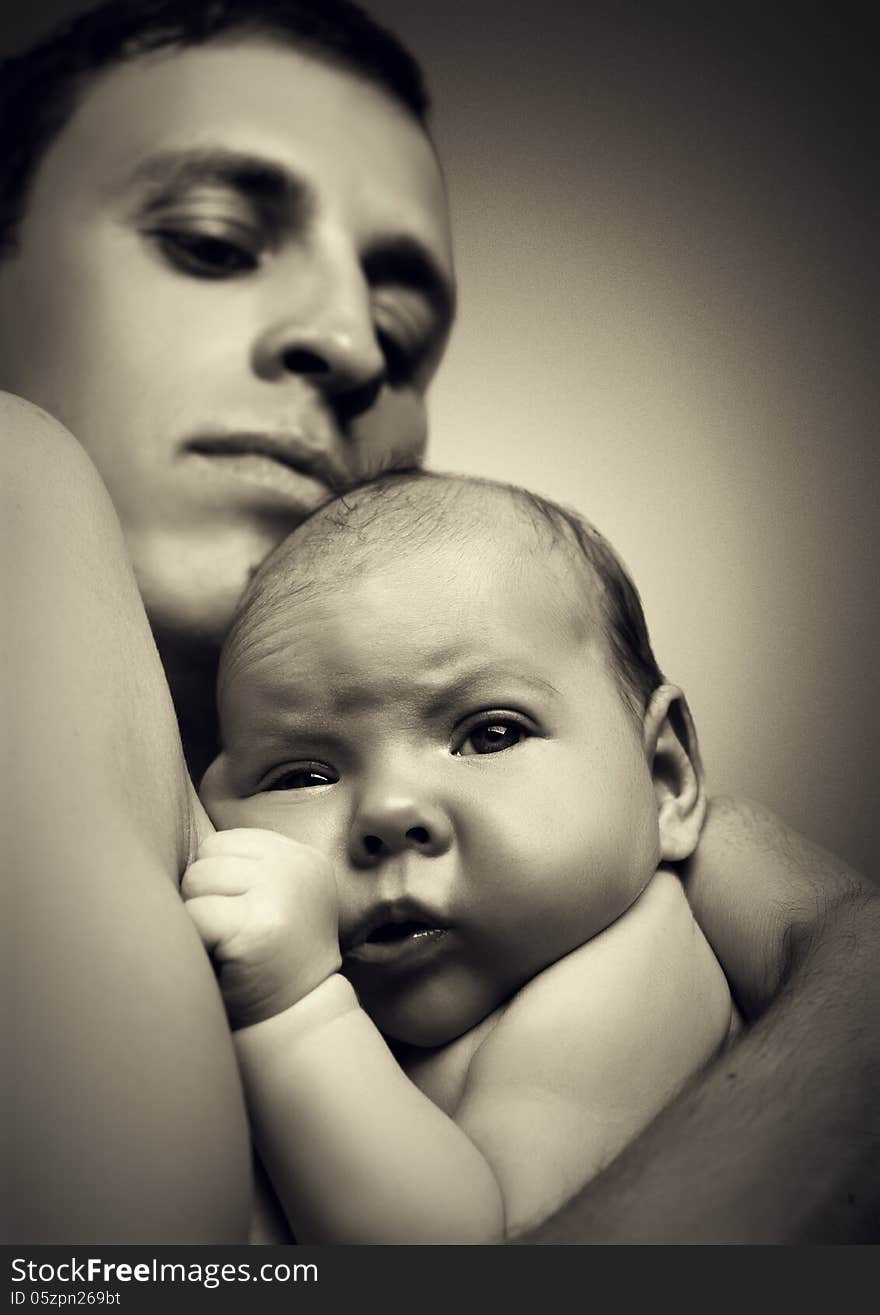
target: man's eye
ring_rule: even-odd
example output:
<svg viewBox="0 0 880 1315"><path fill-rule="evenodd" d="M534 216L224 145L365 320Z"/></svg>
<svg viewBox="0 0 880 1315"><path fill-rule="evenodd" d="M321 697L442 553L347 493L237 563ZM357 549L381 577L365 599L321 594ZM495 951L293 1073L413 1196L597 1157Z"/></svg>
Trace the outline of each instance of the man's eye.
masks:
<svg viewBox="0 0 880 1315"><path fill-rule="evenodd" d="M486 721L471 728L457 752L462 756L468 756L492 754L514 747L526 738L529 733L526 727L520 723L512 720L499 718Z"/></svg>
<svg viewBox="0 0 880 1315"><path fill-rule="evenodd" d="M392 385L406 385L417 381L419 375L426 367L431 346L437 337L438 327L436 319L423 295L413 290L401 289L393 290L379 287L374 291L373 308L377 340L384 356L388 382Z"/></svg>
<svg viewBox="0 0 880 1315"><path fill-rule="evenodd" d="M377 339L385 360L388 383L392 385L406 383L411 379L415 371L416 363L409 351L386 332L377 330Z"/></svg>
<svg viewBox="0 0 880 1315"><path fill-rule="evenodd" d="M179 231L157 231L152 234L165 258L178 269L193 276L210 279L221 279L256 270L258 263L257 254L248 247L227 238L204 233L191 233Z"/></svg>
<svg viewBox="0 0 880 1315"><path fill-rule="evenodd" d="M339 778L331 768L320 765L301 765L289 769L274 777L267 783L261 787L262 791L279 791L300 790L335 784Z"/></svg>

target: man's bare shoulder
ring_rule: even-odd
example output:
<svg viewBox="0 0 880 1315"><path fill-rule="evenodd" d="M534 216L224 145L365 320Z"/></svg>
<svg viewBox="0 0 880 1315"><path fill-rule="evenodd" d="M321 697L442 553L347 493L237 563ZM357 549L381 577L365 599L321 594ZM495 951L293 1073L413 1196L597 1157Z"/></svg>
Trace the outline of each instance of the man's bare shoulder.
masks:
<svg viewBox="0 0 880 1315"><path fill-rule="evenodd" d="M5 451L12 451L20 445L24 456L31 450L37 460L47 445L59 445L61 449L69 449L69 459L76 461L78 455L84 457L81 447L67 428L45 410L16 394L0 391L0 439Z"/></svg>
<svg viewBox="0 0 880 1315"><path fill-rule="evenodd" d="M100 519L116 530L118 522L104 484L89 456L68 429L49 413L21 397L7 392L0 392L0 463L4 493L4 518L9 529L17 518L25 526L33 523L31 501L36 498L39 508L56 511L61 504L67 516L81 520L86 512L93 518L96 507L101 511ZM83 507L83 494L88 505Z"/></svg>
<svg viewBox="0 0 880 1315"><path fill-rule="evenodd" d="M0 393L0 441L3 535L3 592L8 630L0 671L7 750L17 756L21 806L39 830L41 814L51 815L59 833L69 826L87 849L102 853L114 828L134 846L140 840L155 856L160 870L175 879L184 868L192 840L194 814L171 700L112 502L91 460L68 430L45 412L18 397ZM52 773L41 765L53 761Z"/></svg>
<svg viewBox="0 0 880 1315"><path fill-rule="evenodd" d="M38 429L54 428L69 432L46 411L19 395L0 390L0 425L5 430L8 424L10 429L19 425L32 425Z"/></svg>

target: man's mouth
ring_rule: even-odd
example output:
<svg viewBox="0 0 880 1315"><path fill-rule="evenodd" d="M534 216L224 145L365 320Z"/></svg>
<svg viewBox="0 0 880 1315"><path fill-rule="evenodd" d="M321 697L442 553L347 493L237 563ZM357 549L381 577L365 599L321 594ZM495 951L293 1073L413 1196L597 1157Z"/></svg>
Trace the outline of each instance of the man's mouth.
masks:
<svg viewBox="0 0 880 1315"><path fill-rule="evenodd" d="M196 435L184 444L186 453L211 461L215 471L224 472L259 487L302 493L307 487L313 498L322 499L341 491L349 481L345 472L329 453L326 445L319 444L295 433L244 431Z"/></svg>

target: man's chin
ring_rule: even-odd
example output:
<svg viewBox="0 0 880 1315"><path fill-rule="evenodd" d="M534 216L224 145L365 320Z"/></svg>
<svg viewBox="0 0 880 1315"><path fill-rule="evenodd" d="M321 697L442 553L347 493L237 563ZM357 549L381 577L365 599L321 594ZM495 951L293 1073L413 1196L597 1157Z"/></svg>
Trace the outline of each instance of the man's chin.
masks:
<svg viewBox="0 0 880 1315"><path fill-rule="evenodd" d="M267 556L285 536L290 526L253 518L200 517L194 508L188 528L177 522L187 517L177 508L173 524L142 529L137 525L125 527L125 539L139 589L154 633L167 650L220 649L245 590Z"/></svg>
<svg viewBox="0 0 880 1315"><path fill-rule="evenodd" d="M161 650L170 654L176 653L193 655L202 652L218 652L228 631L243 591L250 577L246 571L235 572L235 577L222 584L216 579L200 582L196 571L187 571L185 555L181 554L180 572L160 574L135 564L135 574L151 627Z"/></svg>

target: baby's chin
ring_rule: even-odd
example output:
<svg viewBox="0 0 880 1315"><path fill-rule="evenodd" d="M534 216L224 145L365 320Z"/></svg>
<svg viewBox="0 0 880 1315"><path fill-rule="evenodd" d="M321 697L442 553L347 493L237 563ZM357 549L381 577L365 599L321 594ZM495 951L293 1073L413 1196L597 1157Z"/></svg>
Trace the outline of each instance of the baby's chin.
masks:
<svg viewBox="0 0 880 1315"><path fill-rule="evenodd" d="M374 1020L392 1049L402 1046L416 1049L433 1050L442 1048L450 1044L473 1029L483 1019L475 1019L462 1027L444 1025L443 1020L437 1020L426 1026L396 1026L392 1032L381 1026L378 1020Z"/></svg>
<svg viewBox="0 0 880 1315"><path fill-rule="evenodd" d="M429 1009L415 1001L405 1000L370 1008L368 1002L361 1001L391 1047L402 1046L428 1050L439 1049L452 1043L481 1024L503 1001L500 995L471 1000L451 1000L436 1003Z"/></svg>

